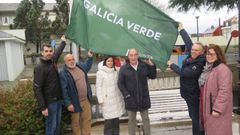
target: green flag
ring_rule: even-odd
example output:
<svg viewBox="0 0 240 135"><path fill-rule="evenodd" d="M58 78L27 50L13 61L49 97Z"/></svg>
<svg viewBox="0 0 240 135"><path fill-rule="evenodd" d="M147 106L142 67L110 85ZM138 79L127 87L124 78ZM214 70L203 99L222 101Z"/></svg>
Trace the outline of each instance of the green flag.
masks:
<svg viewBox="0 0 240 135"><path fill-rule="evenodd" d="M178 32L177 29L178 23L162 12L148 3L143 0L77 0L73 0L70 18L70 23L65 34L67 38L80 45L86 49L91 49L93 52L105 54L125 56L129 48L134 48L138 49L139 53L139 57L144 58L149 58L153 60L161 70L165 70L167 66L166 63L170 56L172 52L172 48L176 41Z"/></svg>

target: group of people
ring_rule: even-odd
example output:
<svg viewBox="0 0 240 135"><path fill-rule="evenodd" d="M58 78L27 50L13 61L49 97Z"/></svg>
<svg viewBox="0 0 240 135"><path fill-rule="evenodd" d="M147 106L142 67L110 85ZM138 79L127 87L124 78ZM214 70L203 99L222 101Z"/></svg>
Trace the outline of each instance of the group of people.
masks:
<svg viewBox="0 0 240 135"><path fill-rule="evenodd" d="M180 91L181 95L185 100L187 104L190 118L192 119L192 131L193 135L232 135L232 74L226 63L225 57L220 47L217 45L210 44L207 49L200 43L193 43L185 30L183 29L181 24L179 24L179 30L185 44L188 57L183 61L182 68L168 60L167 65L180 76ZM85 63L76 62L72 54L66 54L64 57L64 66L58 73L57 62L66 44L66 40L63 35L61 44L55 51L48 45L44 45L41 52L43 56L40 63L34 68L34 92L40 107L42 113L45 118L45 135L58 135L60 127L62 105L64 105L71 114L71 122L72 130L74 135L91 135L91 106L90 102L92 95L92 91L88 79L87 74L91 67L93 62L93 54L90 50L88 53L88 58ZM128 131L129 135L135 135L136 121L136 115L139 111L142 118L144 135L150 135L151 131L148 110L151 106L147 79L155 79L157 74L156 65L150 59L144 60L140 60L138 56L138 50L134 48L130 48L127 55L128 61L124 62L123 60L116 62L115 56L107 56L98 66L98 70L96 74L96 95L103 112L104 124L103 135L119 135L120 131L119 126L119 119L126 111L128 115Z"/></svg>
<svg viewBox="0 0 240 135"><path fill-rule="evenodd" d="M92 94L91 88L88 80L87 73L90 69L93 61L92 57L93 53L89 51L88 54L88 60L84 63L76 63L73 54L68 54L64 56L64 67L58 73L57 62L66 44L65 36L61 36L62 41L60 46L53 53L53 48L49 45L43 45L41 52L43 57L39 60L41 61L34 69L34 77L33 86L34 92L40 107L42 113L45 118L45 135L60 135L60 126L62 106L64 104L69 112L71 112L71 120L72 130L74 135L80 135L81 133L85 135L90 135L91 123L91 108L90 101Z"/></svg>
<svg viewBox="0 0 240 135"><path fill-rule="evenodd" d="M228 67L227 68L225 57L223 52L219 46L214 44L209 44L209 46L205 47L199 42L193 43L185 30L183 29L182 24L179 24L179 28L180 34L185 44L186 48L187 58L184 60L181 68L175 64L170 61L167 62L167 65L175 72L180 76L180 91L181 95L185 100L187 104L190 118L192 119L192 131L193 135L232 135L232 83L232 73Z"/></svg>

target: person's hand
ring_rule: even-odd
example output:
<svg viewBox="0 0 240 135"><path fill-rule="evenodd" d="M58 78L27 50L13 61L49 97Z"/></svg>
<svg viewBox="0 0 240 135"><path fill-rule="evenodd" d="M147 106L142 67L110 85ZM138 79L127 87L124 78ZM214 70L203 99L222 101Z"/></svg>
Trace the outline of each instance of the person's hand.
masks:
<svg viewBox="0 0 240 135"><path fill-rule="evenodd" d="M151 66L153 66L154 65L152 61L149 59L148 60L144 60L145 63Z"/></svg>
<svg viewBox="0 0 240 135"><path fill-rule="evenodd" d="M48 108L46 108L46 109L42 111L42 116L43 114L46 118L48 115Z"/></svg>
<svg viewBox="0 0 240 135"><path fill-rule="evenodd" d="M184 29L183 28L183 25L180 21L178 28L180 30Z"/></svg>
<svg viewBox="0 0 240 135"><path fill-rule="evenodd" d="M61 41L65 41L66 43L66 39L64 34L63 36L62 34Z"/></svg>
<svg viewBox="0 0 240 135"><path fill-rule="evenodd" d="M173 62L169 60L167 63L168 67L170 67L173 63Z"/></svg>
<svg viewBox="0 0 240 135"><path fill-rule="evenodd" d="M213 111L212 112L212 116L215 117L219 117L221 114L219 112Z"/></svg>
<svg viewBox="0 0 240 135"><path fill-rule="evenodd" d="M69 112L74 112L74 107L71 103L67 108Z"/></svg>
<svg viewBox="0 0 240 135"><path fill-rule="evenodd" d="M115 68L118 72L120 69L120 67L115 66Z"/></svg>
<svg viewBox="0 0 240 135"><path fill-rule="evenodd" d="M88 57L91 57L89 58L93 57L93 53L90 49L88 52Z"/></svg>

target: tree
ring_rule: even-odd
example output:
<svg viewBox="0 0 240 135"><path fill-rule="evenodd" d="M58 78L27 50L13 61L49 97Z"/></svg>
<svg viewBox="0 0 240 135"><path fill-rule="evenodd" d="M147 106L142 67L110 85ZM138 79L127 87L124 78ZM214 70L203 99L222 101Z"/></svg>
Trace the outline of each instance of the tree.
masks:
<svg viewBox="0 0 240 135"><path fill-rule="evenodd" d="M162 11L166 11L166 9L165 5L161 2L157 0L144 0L147 1L149 3Z"/></svg>
<svg viewBox="0 0 240 135"><path fill-rule="evenodd" d="M55 8L52 10L56 13L56 17L52 24L52 33L56 35L56 36L60 38L61 34L62 36L63 34L66 30L69 23L69 9L70 11L69 7L68 0L56 0L57 5L53 7ZM72 43L70 43L70 53L72 50Z"/></svg>
<svg viewBox="0 0 240 135"><path fill-rule="evenodd" d="M182 1L178 0L169 0L170 7L174 8L177 7L178 7L179 12L180 11L187 11L192 8L199 10L201 6L205 6L209 8L208 9L216 10L220 10L223 7L227 7L228 9L232 9L237 7L238 3L238 0L180 0Z"/></svg>
<svg viewBox="0 0 240 135"><path fill-rule="evenodd" d="M56 19L53 21L52 26L52 33L58 36L59 37L64 33L67 27L69 20L69 9L68 0L56 0L57 5L55 5L53 10L56 14Z"/></svg>
<svg viewBox="0 0 240 135"><path fill-rule="evenodd" d="M51 22L48 18L49 13L42 15L42 10L45 4L42 0L22 0L18 8L17 9L17 14L14 20L14 23L13 28L19 29L17 28L25 29L26 41L28 43L32 43L36 45L36 52L38 53L42 43L43 42L49 41L50 33L50 26Z"/></svg>
<svg viewBox="0 0 240 135"><path fill-rule="evenodd" d="M195 9L200 10L200 7L205 6L203 7L208 7L209 10L219 10L224 7L226 7L230 10L236 8L238 8L238 18L240 18L240 13L239 15L240 9L240 0L169 0L170 7L169 5L169 7L173 8L177 7L178 9L178 11L184 11L186 12L192 8ZM240 31L240 21L238 21L238 31ZM240 35L239 37L239 55L240 53ZM239 56L240 58L240 55Z"/></svg>
<svg viewBox="0 0 240 135"><path fill-rule="evenodd" d="M238 18L240 18L240 13L239 15L240 9L240 0L169 0L170 7L174 8L177 7L178 9L178 11L185 11L185 12L191 9L192 8L199 10L200 10L200 7L203 6L208 7L209 10L219 10L223 7L227 7L230 10L236 8L238 8ZM238 35L239 53L239 66L240 64L240 34ZM240 21L238 21L238 31L240 31ZM239 79L240 77L240 71L239 73Z"/></svg>

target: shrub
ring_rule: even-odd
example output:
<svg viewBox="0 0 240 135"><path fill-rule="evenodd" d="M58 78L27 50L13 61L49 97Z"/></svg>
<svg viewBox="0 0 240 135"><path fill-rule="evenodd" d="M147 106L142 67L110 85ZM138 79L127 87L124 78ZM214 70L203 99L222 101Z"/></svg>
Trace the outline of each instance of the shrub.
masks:
<svg viewBox="0 0 240 135"><path fill-rule="evenodd" d="M25 56L27 57L41 57L41 54L39 53L33 52L35 53L32 53Z"/></svg>
<svg viewBox="0 0 240 135"><path fill-rule="evenodd" d="M38 107L33 91L32 86L32 82L30 81L26 81L24 82L19 82L16 86L12 91L1 90L0 93L0 125L0 134L3 135L15 135L24 134L28 135L32 134L36 135L40 135L44 134L44 118L41 113ZM69 119L68 115L62 115L68 118L61 118L65 120ZM63 127L66 127L66 124L63 124Z"/></svg>

